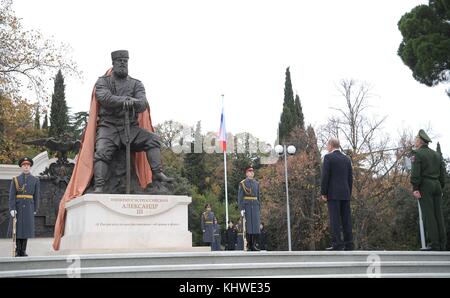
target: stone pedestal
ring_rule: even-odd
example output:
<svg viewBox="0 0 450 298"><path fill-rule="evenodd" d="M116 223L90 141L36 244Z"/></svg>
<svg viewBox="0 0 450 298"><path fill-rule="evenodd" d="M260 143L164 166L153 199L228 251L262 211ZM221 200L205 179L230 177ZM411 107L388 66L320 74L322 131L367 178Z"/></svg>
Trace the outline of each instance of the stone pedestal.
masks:
<svg viewBox="0 0 450 298"><path fill-rule="evenodd" d="M66 215L65 232L61 242L61 251L73 252L84 251L137 251L188 250L192 249L192 234L188 230L188 204L191 203L191 198L186 196L103 194L87 194L73 200L66 204Z"/></svg>

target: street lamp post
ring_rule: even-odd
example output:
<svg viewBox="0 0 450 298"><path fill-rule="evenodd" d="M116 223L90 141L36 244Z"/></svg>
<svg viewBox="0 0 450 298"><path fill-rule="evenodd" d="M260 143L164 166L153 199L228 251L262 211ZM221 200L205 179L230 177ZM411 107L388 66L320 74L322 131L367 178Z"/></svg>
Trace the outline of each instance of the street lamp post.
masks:
<svg viewBox="0 0 450 298"><path fill-rule="evenodd" d="M292 251L291 239L290 220L290 213L289 194L288 179L287 158L287 154L293 155L296 151L295 147L291 145L286 148L286 145L278 145L276 146L275 147L275 151L280 155L284 153L285 176L286 197L287 205L286 203L287 215L287 219L288 241L288 251Z"/></svg>

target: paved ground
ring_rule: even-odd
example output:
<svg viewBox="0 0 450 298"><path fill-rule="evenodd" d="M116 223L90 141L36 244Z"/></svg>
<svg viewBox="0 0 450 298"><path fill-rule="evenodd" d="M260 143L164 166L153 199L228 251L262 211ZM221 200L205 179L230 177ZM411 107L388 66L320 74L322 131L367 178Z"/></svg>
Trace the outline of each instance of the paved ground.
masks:
<svg viewBox="0 0 450 298"><path fill-rule="evenodd" d="M53 238L34 238L28 240L27 249L27 254L30 256L43 256L56 255L52 248L51 243L52 245ZM0 257L8 257L12 256L13 243L11 238L7 239L0 239Z"/></svg>
<svg viewBox="0 0 450 298"><path fill-rule="evenodd" d="M34 238L28 240L27 249L27 254L30 256L40 256L63 255L77 253L81 252L72 252L54 251L52 247L53 238ZM8 239L0 239L0 257L12 257L12 239L10 238ZM123 252L116 250L112 251L104 250L98 251L83 251L82 254L114 253L118 253ZM189 251L194 252L205 252L210 251L210 247L194 247ZM161 250L161 252L178 252L181 250L171 249ZM142 252L154 252L152 251L139 251ZM125 253L129 253L129 251L122 251Z"/></svg>

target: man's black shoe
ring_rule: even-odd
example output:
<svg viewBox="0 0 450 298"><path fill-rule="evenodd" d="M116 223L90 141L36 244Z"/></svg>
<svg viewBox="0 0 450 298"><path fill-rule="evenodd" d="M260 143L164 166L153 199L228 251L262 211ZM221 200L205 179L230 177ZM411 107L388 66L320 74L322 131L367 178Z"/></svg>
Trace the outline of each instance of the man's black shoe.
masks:
<svg viewBox="0 0 450 298"><path fill-rule="evenodd" d="M340 251L344 250L341 248L335 247L331 246L333 247L329 247L324 250L328 251Z"/></svg>

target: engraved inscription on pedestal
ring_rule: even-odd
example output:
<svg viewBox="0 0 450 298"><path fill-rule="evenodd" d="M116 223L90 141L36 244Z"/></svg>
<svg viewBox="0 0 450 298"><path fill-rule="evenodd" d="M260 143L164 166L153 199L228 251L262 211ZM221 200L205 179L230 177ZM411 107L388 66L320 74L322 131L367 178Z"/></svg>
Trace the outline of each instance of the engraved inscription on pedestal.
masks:
<svg viewBox="0 0 450 298"><path fill-rule="evenodd" d="M86 250L107 249L130 250L179 249L187 249L192 248L192 234L188 230L188 205L191 201L191 197L183 196L130 195L106 194L88 194L71 201L66 204L67 215L64 235L61 244L61 250Z"/></svg>

